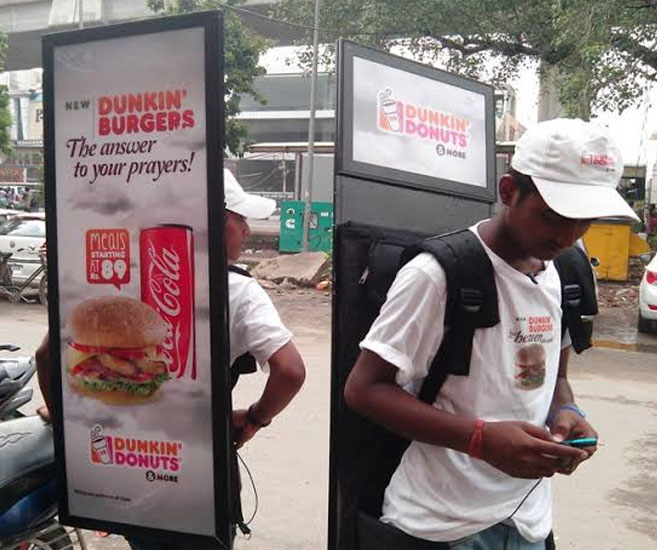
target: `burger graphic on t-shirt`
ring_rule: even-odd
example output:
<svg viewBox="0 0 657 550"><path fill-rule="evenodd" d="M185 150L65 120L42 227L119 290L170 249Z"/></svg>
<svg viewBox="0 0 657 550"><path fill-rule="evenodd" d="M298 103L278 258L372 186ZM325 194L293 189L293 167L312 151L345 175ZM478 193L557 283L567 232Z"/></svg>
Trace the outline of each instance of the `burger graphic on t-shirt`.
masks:
<svg viewBox="0 0 657 550"><path fill-rule="evenodd" d="M515 383L516 387L527 390L537 389L543 385L545 378L545 366L546 356L545 349L541 343L533 343L520 347L517 351L515 357Z"/></svg>
<svg viewBox="0 0 657 550"><path fill-rule="evenodd" d="M167 338L167 325L154 309L141 301L127 297L101 297L87 300L77 305L69 317L68 324L73 340L67 351L67 380L72 389L83 396L100 400L106 403L123 405L143 403L156 398L159 388L168 378L167 366L162 357L158 355L157 349Z"/></svg>

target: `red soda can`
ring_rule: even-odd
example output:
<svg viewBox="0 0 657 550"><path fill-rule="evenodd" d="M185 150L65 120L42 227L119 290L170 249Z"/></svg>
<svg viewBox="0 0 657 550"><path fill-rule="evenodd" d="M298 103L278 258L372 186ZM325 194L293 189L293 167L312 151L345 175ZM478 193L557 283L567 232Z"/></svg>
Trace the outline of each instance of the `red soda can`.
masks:
<svg viewBox="0 0 657 550"><path fill-rule="evenodd" d="M141 298L143 302L154 308L168 325L167 337L159 350L168 366L169 373L177 378L188 377L196 380L194 297L195 290L194 279L194 246L193 231L190 227L181 225L162 225L144 229L140 233L140 256Z"/></svg>

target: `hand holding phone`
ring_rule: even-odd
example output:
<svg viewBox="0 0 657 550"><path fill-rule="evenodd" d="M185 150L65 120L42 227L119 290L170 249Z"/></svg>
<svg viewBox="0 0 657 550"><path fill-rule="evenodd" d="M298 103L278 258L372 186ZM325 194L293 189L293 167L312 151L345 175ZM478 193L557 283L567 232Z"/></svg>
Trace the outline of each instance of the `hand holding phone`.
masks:
<svg viewBox="0 0 657 550"><path fill-rule="evenodd" d="M597 438L589 437L585 438L581 438L566 440L562 441L562 444L573 447L579 448L597 446L598 442Z"/></svg>

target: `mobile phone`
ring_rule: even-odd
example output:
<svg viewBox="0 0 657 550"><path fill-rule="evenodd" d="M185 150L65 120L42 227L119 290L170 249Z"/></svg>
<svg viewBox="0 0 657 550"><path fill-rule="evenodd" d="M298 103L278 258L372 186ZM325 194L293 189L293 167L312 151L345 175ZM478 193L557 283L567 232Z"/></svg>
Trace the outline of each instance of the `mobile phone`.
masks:
<svg viewBox="0 0 657 550"><path fill-rule="evenodd" d="M563 440L562 444L573 447L580 448L585 447L596 446L598 442L597 438L591 438L582 438L567 440Z"/></svg>

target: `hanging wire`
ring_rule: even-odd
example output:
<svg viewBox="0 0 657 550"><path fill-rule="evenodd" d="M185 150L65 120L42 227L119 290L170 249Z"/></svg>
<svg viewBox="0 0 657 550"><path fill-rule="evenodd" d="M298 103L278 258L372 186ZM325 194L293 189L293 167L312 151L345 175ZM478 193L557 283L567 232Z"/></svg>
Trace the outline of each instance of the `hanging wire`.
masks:
<svg viewBox="0 0 657 550"><path fill-rule="evenodd" d="M528 498L543 480L542 476L538 480L529 491L511 514L507 517L505 521L507 521L511 519L518 511Z"/></svg>
<svg viewBox="0 0 657 550"><path fill-rule="evenodd" d="M246 527L250 525L256 516L258 509L259 503L259 499L255 483L252 475L250 470L245 462L239 453L236 453L239 460L246 471L253 489L254 499L254 510L249 520L245 522Z"/></svg>

